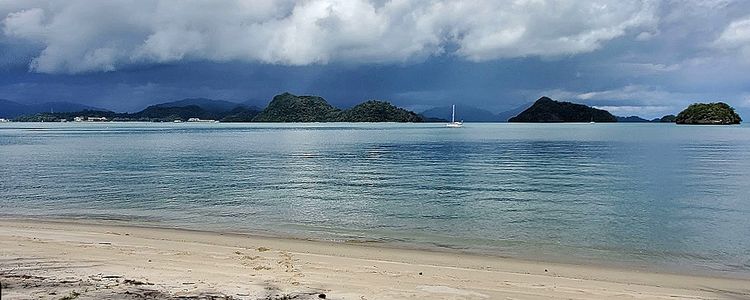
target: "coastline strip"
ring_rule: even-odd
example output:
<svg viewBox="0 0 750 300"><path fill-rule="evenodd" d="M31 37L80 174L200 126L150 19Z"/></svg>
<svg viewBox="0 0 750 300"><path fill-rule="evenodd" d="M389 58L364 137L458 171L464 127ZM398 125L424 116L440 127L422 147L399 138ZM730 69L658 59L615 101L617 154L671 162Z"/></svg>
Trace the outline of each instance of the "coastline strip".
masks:
<svg viewBox="0 0 750 300"><path fill-rule="evenodd" d="M582 299L750 299L750 280L658 273L607 267L528 261L477 255L388 248L366 245L312 241L234 234L107 224L89 224L59 221L0 219L0 281L3 285L3 299L25 299L29 298L58 299L63 297L84 299L125 297L251 299L319 299L323 293L327 299L547 299L551 298Z"/></svg>

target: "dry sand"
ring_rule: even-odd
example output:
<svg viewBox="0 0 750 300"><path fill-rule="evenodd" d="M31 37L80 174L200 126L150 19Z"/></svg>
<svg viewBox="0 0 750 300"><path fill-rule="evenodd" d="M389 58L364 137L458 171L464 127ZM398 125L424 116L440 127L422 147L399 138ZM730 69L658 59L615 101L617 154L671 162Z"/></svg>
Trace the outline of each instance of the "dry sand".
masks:
<svg viewBox="0 0 750 300"><path fill-rule="evenodd" d="M182 230L52 221L2 219L0 223L0 281L3 285L2 299L260 299L318 299L324 294L327 299L650 299L750 299L750 280L653 273L615 268L523 261L497 257L387 248L370 246Z"/></svg>

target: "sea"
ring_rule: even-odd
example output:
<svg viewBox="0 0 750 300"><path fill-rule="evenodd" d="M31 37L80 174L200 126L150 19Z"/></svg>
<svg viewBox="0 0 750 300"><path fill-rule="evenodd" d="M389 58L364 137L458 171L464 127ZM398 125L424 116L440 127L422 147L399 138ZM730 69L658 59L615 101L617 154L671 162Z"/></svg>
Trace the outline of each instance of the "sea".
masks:
<svg viewBox="0 0 750 300"><path fill-rule="evenodd" d="M614 265L681 272L750 277L750 126L689 126L657 123L567 124L466 123L463 128L446 128L444 124L346 123L242 124L216 123L0 123L0 217L114 221L141 225L294 237L298 238L469 253L546 261Z"/></svg>

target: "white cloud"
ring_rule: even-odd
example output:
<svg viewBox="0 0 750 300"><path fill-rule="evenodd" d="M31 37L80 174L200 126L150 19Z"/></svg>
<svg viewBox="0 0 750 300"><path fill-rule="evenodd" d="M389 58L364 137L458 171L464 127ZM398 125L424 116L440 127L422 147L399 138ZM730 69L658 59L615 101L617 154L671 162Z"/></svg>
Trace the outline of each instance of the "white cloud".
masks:
<svg viewBox="0 0 750 300"><path fill-rule="evenodd" d="M324 64L331 62L360 63L397 63L422 59L438 55L454 55L473 61L530 56L553 57L597 51L606 42L630 33L652 32L657 22L657 4L652 0L629 1L609 0L582 1L522 0L445 0L441 1L375 0L274 0L188 1L166 0L137 2L120 0L16 1L0 1L0 18L5 39L23 40L44 46L29 66L32 71L48 73L72 73L113 70L134 64L168 63L184 60L243 61L290 65Z"/></svg>
<svg viewBox="0 0 750 300"><path fill-rule="evenodd" d="M603 100L610 101L633 100L637 100L643 104L660 104L673 103L680 100L687 95L681 95L646 86L636 85L629 85L621 88L606 90L585 92L576 94L574 98L582 100Z"/></svg>
<svg viewBox="0 0 750 300"><path fill-rule="evenodd" d="M648 41L652 39L660 33L656 32L645 31L640 33L636 36L636 40L639 41Z"/></svg>
<svg viewBox="0 0 750 300"><path fill-rule="evenodd" d="M619 64L622 69L631 73L636 74L659 73L676 71L681 68L681 64L672 64L650 63L623 63Z"/></svg>
<svg viewBox="0 0 750 300"><path fill-rule="evenodd" d="M737 51L742 58L746 59L746 61L750 62L750 16L731 22L714 42L714 46L721 49Z"/></svg>
<svg viewBox="0 0 750 300"><path fill-rule="evenodd" d="M668 114L675 114L674 108L669 106L636 106L625 105L621 106L593 106L596 108L606 110L613 114L617 116L640 116L648 118L653 118L658 116L662 116Z"/></svg>
<svg viewBox="0 0 750 300"><path fill-rule="evenodd" d="M740 107L750 107L750 97L745 94L739 98L735 95L729 97L722 93L671 91L659 87L639 85L629 85L621 88L584 92L576 92L556 90L556 94L569 96L561 99L569 99L573 102L581 102L591 104L598 108L607 110L616 115L623 116L635 115L647 118L659 117L668 114L676 114L692 103L701 102L723 102Z"/></svg>
<svg viewBox="0 0 750 300"><path fill-rule="evenodd" d="M44 10L37 8L31 8L33 9L23 10L8 14L6 18L2 22L5 35L12 36L22 37L29 40L36 41L42 41L46 30L43 23L44 17Z"/></svg>
<svg viewBox="0 0 750 300"><path fill-rule="evenodd" d="M666 114L673 114L678 112L691 103L696 102L702 99L707 99L707 95L690 93L669 91L656 87L640 85L630 85L613 89L582 92L578 92L563 90L555 90L547 91L545 95L551 95L553 99L557 99L592 105L598 108L607 110L615 115L624 116L636 115L646 118L651 118L660 117Z"/></svg>

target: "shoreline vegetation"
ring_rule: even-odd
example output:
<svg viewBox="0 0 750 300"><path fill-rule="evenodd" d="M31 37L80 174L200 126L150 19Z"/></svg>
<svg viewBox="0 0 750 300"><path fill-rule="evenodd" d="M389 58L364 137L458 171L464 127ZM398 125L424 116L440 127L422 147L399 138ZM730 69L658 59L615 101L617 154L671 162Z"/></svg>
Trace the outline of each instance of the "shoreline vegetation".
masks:
<svg viewBox="0 0 750 300"><path fill-rule="evenodd" d="M565 298L570 299L640 298L743 299L750 297L750 279L672 274L612 267L528 261L490 256L380 247L376 245L341 243L164 228L142 227L119 223L83 223L63 220L53 221L0 218L0 255L0 280L3 284L3 295L9 298L124 298L243 299L496 299L508 297L523 299Z"/></svg>
<svg viewBox="0 0 750 300"><path fill-rule="evenodd" d="M13 121L22 122L55 122L78 121L100 122L105 121L118 121L122 122L135 121L158 122L221 122L423 122L431 119L419 115L413 112L395 106L386 101L372 100L367 101L348 109L341 109L334 107L321 97L315 96L299 96L288 93L284 93L274 97L265 109L222 101L203 99L187 99L179 101L159 104L150 106L141 111L134 113L118 113L109 111L87 110L74 112L42 113L17 117Z"/></svg>
<svg viewBox="0 0 750 300"><path fill-rule="evenodd" d="M693 104L681 112L676 116L675 121L678 124L718 125L727 125L740 124L742 120L740 116L736 113L732 107L725 103L719 102L717 103L708 103L710 104L699 103Z"/></svg>
<svg viewBox="0 0 750 300"><path fill-rule="evenodd" d="M299 96L288 93L283 93L274 97L265 109L250 105L218 100L195 98L153 105L134 113L118 113L110 111L93 109L88 107L80 111L39 113L19 116L10 120L17 122L104 122L111 121L130 122L134 121L147 122L334 122L398 122L407 123L434 122L447 123L447 119L435 115L440 113L432 109L419 114L393 105L387 101L373 100L366 101L348 109L340 109L329 104L324 98L317 96ZM622 117L613 115L608 111L580 104L553 100L547 97L542 97L525 109L517 108L511 112L517 115L508 117L507 122L538 123L588 122L597 123L611 123L615 122L630 123L642 122L711 125L727 125L740 124L742 120L732 107L722 102L705 104L696 102L675 116L671 114L650 120L635 116ZM494 118L491 113L470 107L468 113L486 122Z"/></svg>

